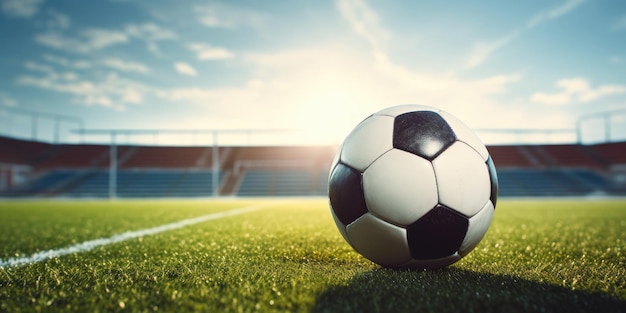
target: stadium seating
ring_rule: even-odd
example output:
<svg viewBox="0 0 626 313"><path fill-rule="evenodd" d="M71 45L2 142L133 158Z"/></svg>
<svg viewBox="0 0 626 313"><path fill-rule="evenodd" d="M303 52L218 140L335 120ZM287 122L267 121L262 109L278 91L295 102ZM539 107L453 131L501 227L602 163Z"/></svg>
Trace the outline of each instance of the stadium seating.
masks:
<svg viewBox="0 0 626 313"><path fill-rule="evenodd" d="M498 177L500 186L500 195L505 196L523 197L528 196L567 196L588 195L611 194L619 194L619 188L616 188L610 179L592 170L586 169L522 169L506 168L498 170Z"/></svg>
<svg viewBox="0 0 626 313"><path fill-rule="evenodd" d="M600 159L607 164L619 164L623 165L626 164L626 143L621 143L615 144L610 143L606 144L600 144L593 147L595 152Z"/></svg>
<svg viewBox="0 0 626 313"><path fill-rule="evenodd" d="M496 167L532 167L533 165L529 159L523 154L520 147L504 146L489 146L488 149Z"/></svg>
<svg viewBox="0 0 626 313"><path fill-rule="evenodd" d="M247 170L237 193L238 196L299 196L322 195L326 193L327 172L314 172L298 170Z"/></svg>
<svg viewBox="0 0 626 313"><path fill-rule="evenodd" d="M99 145L58 145L53 150L54 152L49 154L48 156L35 164L39 170L49 170L61 168L84 168L108 164L109 160L109 152L107 147Z"/></svg>
<svg viewBox="0 0 626 313"><path fill-rule="evenodd" d="M220 195L253 196L309 196L326 194L329 168L337 148L332 146L219 147L219 175L213 172L213 149L208 147L118 146L117 196L127 198L156 197L207 197L213 195L215 187L219 187ZM626 186L622 180L615 178L617 169L626 170L626 142L592 145L509 145L487 146L496 166L500 184L500 196L512 196L516 197L537 196L626 195ZM69 144L52 144L0 137L0 164L25 165L32 169L28 182L0 191L0 197L59 197L96 198L109 196L109 147L105 145ZM213 175L217 175L218 186L213 186Z"/></svg>
<svg viewBox="0 0 626 313"><path fill-rule="evenodd" d="M119 170L117 174L117 181L116 196L123 198L156 198L171 197L175 198L186 197L208 197L213 195L213 172L205 170L192 172L185 170ZM20 195L29 192L36 194L40 194L47 190L53 189L51 185L56 183L57 187L55 191L55 196L79 198L100 198L109 196L109 174L107 170L99 170L84 172L69 170L60 170L51 172L31 184L27 190L21 190Z"/></svg>
<svg viewBox="0 0 626 313"><path fill-rule="evenodd" d="M175 149L171 147L161 147L141 146L121 164L122 168L177 168L204 167L211 167L211 148L201 147L179 147Z"/></svg>
<svg viewBox="0 0 626 313"><path fill-rule="evenodd" d="M76 170L53 170L42 175L33 180L29 183L24 185L19 185L5 193L5 196L12 196L16 197L25 196L43 196L52 195L54 190L59 186L63 186L68 184L75 178L79 176Z"/></svg>
<svg viewBox="0 0 626 313"><path fill-rule="evenodd" d="M28 141L16 139L0 136L0 163L24 165L30 165L38 160L39 157L52 148L51 145L45 143Z"/></svg>

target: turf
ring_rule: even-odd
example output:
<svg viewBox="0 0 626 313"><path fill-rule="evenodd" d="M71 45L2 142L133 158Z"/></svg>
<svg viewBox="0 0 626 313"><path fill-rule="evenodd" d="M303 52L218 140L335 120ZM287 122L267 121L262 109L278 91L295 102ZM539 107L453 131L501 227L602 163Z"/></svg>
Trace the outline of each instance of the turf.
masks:
<svg viewBox="0 0 626 313"><path fill-rule="evenodd" d="M253 200L153 202L142 201L86 202L0 202L0 259L29 255L40 250L61 248L78 242L168 223L191 217L257 204L264 205L264 209L118 243L37 263L0 269L0 312L34 311L67 312L132 311L137 312L168 311L247 312L251 311L324 312L349 311L382 312L626 312L626 201L500 201L492 225L483 241L472 253L448 268L432 271L383 269L358 255L343 241L333 222L325 199L301 200Z"/></svg>

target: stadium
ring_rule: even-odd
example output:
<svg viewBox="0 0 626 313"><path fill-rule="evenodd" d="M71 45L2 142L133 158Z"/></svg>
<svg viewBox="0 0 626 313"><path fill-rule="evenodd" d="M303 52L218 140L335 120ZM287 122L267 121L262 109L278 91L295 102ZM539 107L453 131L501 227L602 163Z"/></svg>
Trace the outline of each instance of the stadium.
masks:
<svg viewBox="0 0 626 313"><path fill-rule="evenodd" d="M0 50L0 312L626 312L626 45L626 6L620 1L593 2L578 0L513 3L490 1L482 5L403 1L385 3L366 0L247 2L193 0L184 2L134 0L89 2L1 0L0 35L7 44Z"/></svg>
<svg viewBox="0 0 626 313"><path fill-rule="evenodd" d="M2 136L0 142L3 249L3 311L40 308L47 310L134 309L222 311L254 310L269 311L359 311L470 310L573 311L622 311L626 306L624 300L623 213L626 188L624 174L626 142L497 144L486 146L497 167L500 201L493 227L476 251L446 270L424 271L383 269L355 254L334 229L328 209L328 176L338 145L185 145L58 143ZM118 133L144 133L140 130L104 130L111 139ZM177 131L177 136L188 137L203 130ZM511 130L516 134L529 132L536 141L538 131ZM171 133L167 130L150 130L157 135Z"/></svg>
<svg viewBox="0 0 626 313"><path fill-rule="evenodd" d="M338 146L212 146L173 146L81 144L57 144L1 137L2 193L4 197L55 198L195 198L220 197L325 196L330 167ZM594 144L526 144L489 146L488 150L498 168L498 176L501 183L500 197L594 197L626 195L625 142L605 142ZM168 130L153 130L154 134ZM524 132L524 130L511 130L511 132Z"/></svg>

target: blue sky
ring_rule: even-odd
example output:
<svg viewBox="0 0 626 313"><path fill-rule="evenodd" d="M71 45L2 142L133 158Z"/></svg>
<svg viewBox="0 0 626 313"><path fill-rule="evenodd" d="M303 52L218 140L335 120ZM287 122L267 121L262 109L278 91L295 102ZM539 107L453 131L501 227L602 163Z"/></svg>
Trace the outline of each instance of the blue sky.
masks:
<svg viewBox="0 0 626 313"><path fill-rule="evenodd" d="M473 128L573 128L581 115L626 108L626 1L570 0L452 2L359 0L315 1L202 1L127 0L93 1L64 0L2 0L0 16L0 110L0 132L26 137L33 133L31 118L16 112L21 109L75 116L92 129L175 129L292 128L308 130L307 140L340 140L355 124L373 112L394 104L415 103L435 106L454 114ZM51 140L53 121L39 118L36 131L38 139ZM622 116L614 117L614 138L626 133ZM64 121L62 141L73 139L65 133L77 125ZM589 134L602 125L589 119L584 126Z"/></svg>

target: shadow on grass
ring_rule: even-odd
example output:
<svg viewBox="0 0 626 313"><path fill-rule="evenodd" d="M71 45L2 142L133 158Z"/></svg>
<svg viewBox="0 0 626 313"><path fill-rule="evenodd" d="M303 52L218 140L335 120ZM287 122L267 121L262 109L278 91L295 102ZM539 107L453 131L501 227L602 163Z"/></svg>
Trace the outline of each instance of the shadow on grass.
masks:
<svg viewBox="0 0 626 313"><path fill-rule="evenodd" d="M434 271L401 271L386 269L376 269L354 277L347 285L332 286L317 298L313 312L626 312L626 301L603 294L572 290L546 283L536 282L509 276L474 272L453 268Z"/></svg>

